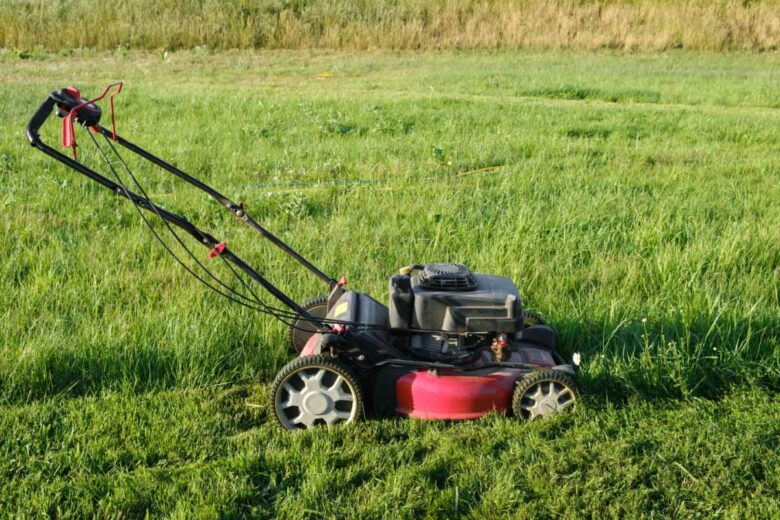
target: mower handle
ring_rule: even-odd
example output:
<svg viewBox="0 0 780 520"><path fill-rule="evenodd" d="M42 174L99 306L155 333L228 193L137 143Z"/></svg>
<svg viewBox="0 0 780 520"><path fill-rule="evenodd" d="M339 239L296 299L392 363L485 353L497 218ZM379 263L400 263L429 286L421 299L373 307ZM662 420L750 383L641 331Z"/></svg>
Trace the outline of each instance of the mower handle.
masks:
<svg viewBox="0 0 780 520"><path fill-rule="evenodd" d="M56 102L50 95L41 105L30 120L26 128L26 134L32 146L35 146L40 143L39 130L51 113L56 103Z"/></svg>
<svg viewBox="0 0 780 520"><path fill-rule="evenodd" d="M77 118L93 130L116 142L125 148L207 193L241 220L275 245L327 284L332 290L336 287L342 288L347 283L345 276L337 281L323 272L281 240L252 219L244 210L243 203L237 204L209 186L116 134L114 123L113 98L121 92L122 82L117 82L108 85L100 96L85 103L74 86L52 92L31 118L26 129L26 134L32 146L119 194L139 203L146 204L145 208L155 208L150 201L143 202L136 194L127 195L120 186L105 178L77 161L75 150L73 160L42 142L38 132L55 107L59 107L59 113L64 119L63 123L69 126L69 118L75 110ZM99 124L100 110L94 102L104 98L113 87L119 87L109 96L112 112L112 127L110 131ZM299 314L306 316L308 313L284 295L274 295ZM181 226L180 220L166 219ZM254 278L256 273L247 272ZM264 280L259 282L264 285L268 282ZM190 224L186 221L185 230ZM238 265L243 269L248 266Z"/></svg>
<svg viewBox="0 0 780 520"><path fill-rule="evenodd" d="M79 118L89 126L97 125L100 118L100 110L94 103L104 98L112 89L117 88L109 97L111 112L112 126L111 131L113 140L116 140L116 136L114 112L114 97L120 93L123 86L123 82L115 82L106 86L102 93L98 97L87 100L81 98L80 92L74 87L68 87L52 92L33 115L27 126L26 132L28 138L33 146L37 145L40 141L39 130L57 105L60 110L60 115L64 118L63 125L63 138L67 134L66 127L70 130L70 140L64 147L72 147L73 117ZM86 107L87 113L82 111Z"/></svg>

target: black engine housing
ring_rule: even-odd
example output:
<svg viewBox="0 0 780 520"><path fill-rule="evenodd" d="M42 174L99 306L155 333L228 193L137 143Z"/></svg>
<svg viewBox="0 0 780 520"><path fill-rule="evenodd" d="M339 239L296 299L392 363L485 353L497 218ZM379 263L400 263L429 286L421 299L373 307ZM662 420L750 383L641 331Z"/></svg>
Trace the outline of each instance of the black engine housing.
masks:
<svg viewBox="0 0 780 520"><path fill-rule="evenodd" d="M391 328L398 330L423 330L444 331L450 333L479 333L494 332L513 333L521 328L520 319L522 304L518 290L510 279L501 276L473 273L465 266L458 264L427 264L414 276L403 274L392 277L390 283L389 315Z"/></svg>

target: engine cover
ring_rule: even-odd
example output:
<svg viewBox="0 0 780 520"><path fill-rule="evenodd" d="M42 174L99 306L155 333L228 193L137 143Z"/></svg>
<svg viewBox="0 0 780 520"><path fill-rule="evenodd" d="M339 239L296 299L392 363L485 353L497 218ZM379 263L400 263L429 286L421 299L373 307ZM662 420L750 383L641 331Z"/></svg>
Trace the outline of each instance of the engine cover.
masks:
<svg viewBox="0 0 780 520"><path fill-rule="evenodd" d="M398 330L420 330L435 334L440 332L447 333L492 332L514 333L522 328L519 323L522 307L519 292L511 280L501 276L473 273L465 266L458 264L430 264L413 266L418 270L418 275L399 274L390 279L389 319L391 328Z"/></svg>
<svg viewBox="0 0 780 520"><path fill-rule="evenodd" d="M465 265L459 264L426 264L415 278L418 286L429 290L450 291L468 291L476 289L477 283L473 274Z"/></svg>

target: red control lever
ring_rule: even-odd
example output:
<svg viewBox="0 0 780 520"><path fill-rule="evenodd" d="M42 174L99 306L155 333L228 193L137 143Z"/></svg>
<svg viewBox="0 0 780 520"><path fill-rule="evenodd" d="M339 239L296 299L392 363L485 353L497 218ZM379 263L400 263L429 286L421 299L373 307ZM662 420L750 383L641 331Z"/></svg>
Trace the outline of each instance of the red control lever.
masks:
<svg viewBox="0 0 780 520"><path fill-rule="evenodd" d="M104 98L113 87L119 87L109 97L110 103L112 126L112 139L116 141L114 101L114 97L120 93L123 86L123 82L116 82L108 85L104 90L101 95L88 101L84 101L73 108L63 120L62 133L62 143L65 148L73 148L73 154L74 160L77 160L76 142L73 123L73 119L79 109L87 105L92 104ZM72 86L65 89L70 96L77 100L81 99L79 90Z"/></svg>

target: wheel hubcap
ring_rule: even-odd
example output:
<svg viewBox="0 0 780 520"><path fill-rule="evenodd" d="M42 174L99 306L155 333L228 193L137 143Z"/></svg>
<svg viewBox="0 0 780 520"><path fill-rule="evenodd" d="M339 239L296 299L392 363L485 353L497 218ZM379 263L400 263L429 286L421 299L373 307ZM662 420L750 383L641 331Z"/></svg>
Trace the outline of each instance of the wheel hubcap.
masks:
<svg viewBox="0 0 780 520"><path fill-rule="evenodd" d="M333 404L326 394L310 392L303 397L303 407L306 412L315 415L323 415Z"/></svg>
<svg viewBox="0 0 780 520"><path fill-rule="evenodd" d="M308 428L318 424L332 425L341 422L348 422L354 419L355 412L354 391L346 379L335 371L320 367L312 367L297 371L290 375L276 395L276 405L280 418L288 428Z"/></svg>
<svg viewBox="0 0 780 520"><path fill-rule="evenodd" d="M533 419L537 417L547 417L564 410L574 404L575 400L575 396L571 388L560 382L551 380L549 381L541 381L529 387L523 395L520 405L521 412L526 419Z"/></svg>

